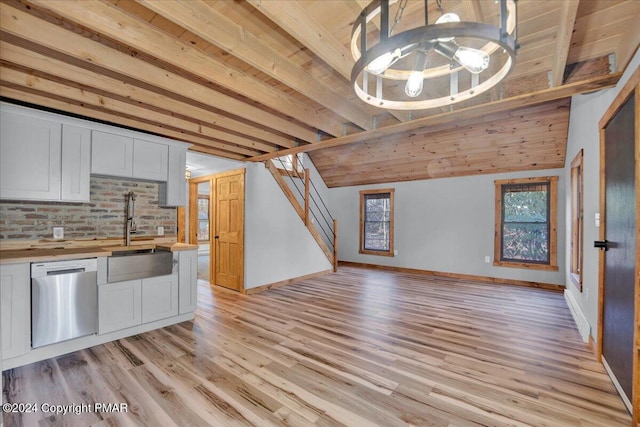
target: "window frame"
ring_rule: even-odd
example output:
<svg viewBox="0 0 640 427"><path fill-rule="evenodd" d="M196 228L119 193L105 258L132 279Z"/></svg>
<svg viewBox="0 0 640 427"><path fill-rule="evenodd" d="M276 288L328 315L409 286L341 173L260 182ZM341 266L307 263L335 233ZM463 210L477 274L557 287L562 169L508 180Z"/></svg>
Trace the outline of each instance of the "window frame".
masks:
<svg viewBox="0 0 640 427"><path fill-rule="evenodd" d="M359 253L363 254L394 257L394 188L385 188L387 189L365 190L360 190L360 236ZM365 249L364 245L365 239L365 200L367 195L380 194L389 193L389 203L390 207L389 216L389 250L377 250Z"/></svg>
<svg viewBox="0 0 640 427"><path fill-rule="evenodd" d="M570 277L573 283L582 291L583 275L584 232L584 151L582 148L576 155L571 163L571 223L570 260Z"/></svg>
<svg viewBox="0 0 640 427"><path fill-rule="evenodd" d="M202 194L198 194L197 200L207 200L208 209L207 210L207 218L200 218L199 213L199 209L196 217L197 224L196 231L196 235L198 239L198 243L209 243L211 240L211 200L209 195ZM209 231L207 240L202 240L199 238L200 222L202 222L205 221L208 223L208 229Z"/></svg>
<svg viewBox="0 0 640 427"><path fill-rule="evenodd" d="M557 230L558 176L543 176L539 177L522 178L505 180L495 180L495 229L494 252L494 266L531 269L553 271L558 271L557 250ZM548 263L506 260L502 260L502 233L503 229L502 216L503 208L502 193L503 186L508 185L532 185L537 183L544 184L549 186L548 202L549 250Z"/></svg>

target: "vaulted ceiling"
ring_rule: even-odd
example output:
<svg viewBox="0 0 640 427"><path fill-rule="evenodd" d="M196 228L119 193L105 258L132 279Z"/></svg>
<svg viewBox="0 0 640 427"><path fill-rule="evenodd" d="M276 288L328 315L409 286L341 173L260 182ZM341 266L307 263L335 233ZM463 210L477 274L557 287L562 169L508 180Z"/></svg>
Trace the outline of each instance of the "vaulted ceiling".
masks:
<svg viewBox="0 0 640 427"><path fill-rule="evenodd" d="M410 112L391 112L367 105L356 97L349 81L353 60L348 49L351 27L367 0L280 1L276 0L191 0L187 1L127 0L0 0L0 97L121 125L189 142L192 150L232 159L258 161L307 150L328 186L335 186L557 167L564 166L570 95L613 86L640 44L640 0L518 0L518 53L516 67L497 89L452 107ZM442 0L444 8L470 21L496 16L494 2L482 0ZM421 20L423 0L409 0L400 25L410 26ZM431 16L438 16L435 1L428 1Z"/></svg>

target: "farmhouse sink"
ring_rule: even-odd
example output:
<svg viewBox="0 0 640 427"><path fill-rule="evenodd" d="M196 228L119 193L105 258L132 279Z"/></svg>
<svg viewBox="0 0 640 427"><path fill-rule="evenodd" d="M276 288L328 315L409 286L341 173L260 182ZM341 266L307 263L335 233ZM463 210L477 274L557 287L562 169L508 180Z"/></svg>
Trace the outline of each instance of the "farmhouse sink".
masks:
<svg viewBox="0 0 640 427"><path fill-rule="evenodd" d="M163 252L167 252L166 250L154 248L144 248L142 249L135 249L113 250L111 257L117 257L134 255L143 254L149 254L156 253L161 251Z"/></svg>
<svg viewBox="0 0 640 427"><path fill-rule="evenodd" d="M148 249L134 249L116 250L112 251L112 256L108 256L107 275L107 282L110 283L172 274L174 265L173 260L173 254L171 251L153 248Z"/></svg>

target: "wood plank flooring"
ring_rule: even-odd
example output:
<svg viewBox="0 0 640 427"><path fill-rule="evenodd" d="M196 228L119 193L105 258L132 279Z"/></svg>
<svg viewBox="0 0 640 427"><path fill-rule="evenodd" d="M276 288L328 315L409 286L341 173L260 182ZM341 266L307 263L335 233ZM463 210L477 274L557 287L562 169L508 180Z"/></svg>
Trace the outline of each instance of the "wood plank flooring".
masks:
<svg viewBox="0 0 640 427"><path fill-rule="evenodd" d="M195 320L3 372L4 401L61 404L127 403L128 412L87 411L77 414L4 414L4 426L117 426L122 425L191 426L407 426L630 426L630 419L606 374L579 336L561 293L516 286L494 285L343 266L339 272L247 297L222 289L211 289L207 282L200 282L198 308Z"/></svg>

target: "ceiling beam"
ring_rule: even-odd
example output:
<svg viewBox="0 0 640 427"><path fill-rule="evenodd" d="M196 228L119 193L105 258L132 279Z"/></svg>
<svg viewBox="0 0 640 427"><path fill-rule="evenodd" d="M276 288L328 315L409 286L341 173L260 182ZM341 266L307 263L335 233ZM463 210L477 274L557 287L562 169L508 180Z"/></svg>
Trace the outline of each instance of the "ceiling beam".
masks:
<svg viewBox="0 0 640 427"><path fill-rule="evenodd" d="M238 93L285 115L290 116L303 123L323 130L333 135L339 135L342 124L328 117L320 115L311 107L243 72L232 68L177 38L159 29L147 22L132 16L112 4L92 1L84 1L81 8L74 2L59 1L53 2L49 1L31 0L32 3L72 21L80 24L99 34L159 59L175 67L182 68L192 74Z"/></svg>
<svg viewBox="0 0 640 427"><path fill-rule="evenodd" d="M568 97L580 93L593 91L615 86L622 73L618 72L566 85L556 88L551 88L496 101L490 103L473 106L450 112L442 113L374 130L323 141L316 144L303 146L254 157L246 160L259 162L286 155L313 151L321 149L334 147L381 138L397 133L445 123L460 122L480 116L499 112Z"/></svg>
<svg viewBox="0 0 640 427"><path fill-rule="evenodd" d="M557 87L562 85L570 47L572 34L575 26L575 22L580 1L578 0L565 0L561 2L557 36L555 44L555 54L552 66L551 75L551 82L552 86Z"/></svg>
<svg viewBox="0 0 640 427"><path fill-rule="evenodd" d="M9 43L4 39L0 43L1 59L28 69L50 76L64 76L64 80L70 80L86 87L91 87L103 92L110 93L112 97L119 97L125 99L134 104L144 104L156 109L171 112L178 112L181 116L191 119L198 127L197 133L219 139L226 139L221 136L229 133L224 130L219 130L211 127L212 125L237 132L241 132L248 136L259 139L247 147L258 148L266 142L278 146L288 148L294 147L293 141L283 137L206 110L197 107L124 82L105 75L101 75L59 60ZM263 151L274 151L265 145ZM4 38L10 40L14 36L8 36ZM246 139L247 143L252 140Z"/></svg>
<svg viewBox="0 0 640 427"><path fill-rule="evenodd" d="M265 43L258 37L201 1L197 0L178 2L147 0L136 0L136 1L169 20L185 28L210 43L215 45L286 85L329 109L363 129L373 129L373 118L364 110L343 96L334 92L296 64L281 55L273 48Z"/></svg>
<svg viewBox="0 0 640 427"><path fill-rule="evenodd" d="M317 134L314 130L304 127L282 117L269 113L264 110L203 86L167 70L115 50L76 33L66 30L61 26L52 24L0 2L0 29L4 32L14 35L85 63L87 67L100 67L116 73L126 81L133 79L138 82L142 82L177 97L185 97L205 105L209 108L225 111L243 118L247 120L309 142L317 142ZM32 30L38 27L38 31Z"/></svg>
<svg viewBox="0 0 640 427"><path fill-rule="evenodd" d="M350 81L351 71L354 64L350 51L332 34L310 14L306 11L300 2L286 2L263 0L248 0L254 7L309 49L346 79Z"/></svg>

